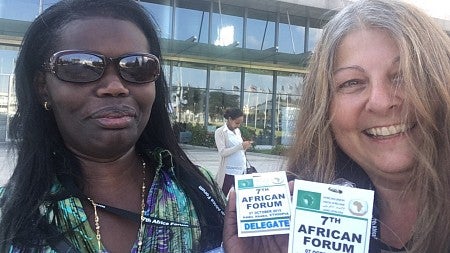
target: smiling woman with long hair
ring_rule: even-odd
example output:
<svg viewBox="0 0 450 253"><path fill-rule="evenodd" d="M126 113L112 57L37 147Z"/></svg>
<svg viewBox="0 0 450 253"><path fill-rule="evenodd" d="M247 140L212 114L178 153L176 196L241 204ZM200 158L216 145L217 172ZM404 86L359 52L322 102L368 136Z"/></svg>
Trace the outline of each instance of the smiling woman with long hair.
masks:
<svg viewBox="0 0 450 253"><path fill-rule="evenodd" d="M81 252L201 252L220 246L222 236L224 199L220 190L209 173L193 164L178 145L170 123L166 98L167 86L161 66L162 56L155 26L145 9L134 0L63 0L45 10L30 26L23 40L15 71L16 77L17 111L11 123L11 137L18 156L13 175L1 191L0 208L0 252L66 252L70 249Z"/></svg>
<svg viewBox="0 0 450 253"><path fill-rule="evenodd" d="M450 252L450 168L450 39L430 17L411 5L396 1L368 0L352 3L337 14L324 28L322 36L313 54L303 92L298 120L296 140L291 149L289 168L303 179L329 183L338 178L342 177L355 183L357 187L374 189L376 198L374 216L379 235L372 237L370 252L388 252L396 248L408 252Z"/></svg>
<svg viewBox="0 0 450 253"><path fill-rule="evenodd" d="M295 143L290 147L288 170L298 175L301 179L320 182L333 183L342 178L352 182L359 188L371 189L375 191L372 231L377 231L371 237L369 253L399 252L418 253L450 253L450 56L450 38L430 17L415 7L403 2L392 0L363 0L353 2L341 10L324 27L323 32L311 58L308 74L304 84L297 123ZM237 253L250 252L287 252L287 236L269 236L253 238L238 238L235 219L235 195L232 191L225 220L224 243L226 251Z"/></svg>

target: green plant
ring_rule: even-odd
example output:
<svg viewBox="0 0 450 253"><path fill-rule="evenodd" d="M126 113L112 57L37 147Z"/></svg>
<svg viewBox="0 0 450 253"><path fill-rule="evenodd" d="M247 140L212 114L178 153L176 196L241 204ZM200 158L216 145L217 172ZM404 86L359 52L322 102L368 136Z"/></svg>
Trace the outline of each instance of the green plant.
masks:
<svg viewBox="0 0 450 253"><path fill-rule="evenodd" d="M198 124L186 123L182 123L181 126L176 126L177 131L180 127L184 131L188 131L192 133L192 138L189 144L198 146L215 147L214 132L208 132L205 126ZM244 140L254 140L256 136L255 130L245 127L241 126L240 128L241 134Z"/></svg>
<svg viewBox="0 0 450 253"><path fill-rule="evenodd" d="M215 147L214 133L208 133L208 132L205 126L199 124L195 125L189 123L186 125L186 129L192 133L192 139L190 143L189 144L198 146Z"/></svg>
<svg viewBox="0 0 450 253"><path fill-rule="evenodd" d="M279 145L279 144L272 147L271 152L271 154L278 155L284 155L287 150L287 147L283 145Z"/></svg>
<svg viewBox="0 0 450 253"><path fill-rule="evenodd" d="M243 126L242 126L238 128L241 132L242 138L245 140L254 140L256 136L256 131L253 129Z"/></svg>

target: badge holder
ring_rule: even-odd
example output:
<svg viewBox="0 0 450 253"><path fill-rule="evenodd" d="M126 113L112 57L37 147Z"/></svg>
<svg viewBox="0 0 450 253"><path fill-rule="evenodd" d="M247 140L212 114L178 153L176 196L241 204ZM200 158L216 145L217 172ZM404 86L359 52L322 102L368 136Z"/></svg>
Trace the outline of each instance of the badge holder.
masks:
<svg viewBox="0 0 450 253"><path fill-rule="evenodd" d="M236 203L237 210L238 232L238 237L244 237L279 234L285 234L289 233L290 215L290 206L291 198L287 181L286 172L281 171L275 172L259 173L239 175L235 175Z"/></svg>
<svg viewBox="0 0 450 253"><path fill-rule="evenodd" d="M355 188L339 185L335 185L299 180L295 180L293 196L292 209L291 229L289 239L289 253L311 253L318 252L322 253L351 252L365 253L369 252L369 248L371 223L374 195L374 191Z"/></svg>

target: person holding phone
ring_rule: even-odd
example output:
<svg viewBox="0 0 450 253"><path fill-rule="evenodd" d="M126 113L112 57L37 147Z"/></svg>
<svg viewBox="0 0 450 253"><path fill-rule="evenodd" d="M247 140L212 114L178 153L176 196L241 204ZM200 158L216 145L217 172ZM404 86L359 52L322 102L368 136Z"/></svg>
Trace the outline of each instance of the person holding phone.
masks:
<svg viewBox="0 0 450 253"><path fill-rule="evenodd" d="M223 115L226 120L225 124L215 131L215 142L220 158L220 166L216 176L216 181L222 188L223 193L226 195L234 183L234 175L239 175L244 174L247 166L247 161L245 151L252 146L253 141L243 140L239 128L244 119L244 113L238 108L228 108Z"/></svg>

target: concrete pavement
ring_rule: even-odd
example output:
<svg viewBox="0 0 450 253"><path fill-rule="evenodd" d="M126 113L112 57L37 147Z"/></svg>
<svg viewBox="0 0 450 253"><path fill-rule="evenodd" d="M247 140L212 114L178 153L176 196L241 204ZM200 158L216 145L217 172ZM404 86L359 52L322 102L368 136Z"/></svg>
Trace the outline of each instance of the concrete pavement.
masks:
<svg viewBox="0 0 450 253"><path fill-rule="evenodd" d="M8 152L6 143L0 143L0 186L6 183L6 182L11 175L15 163L14 160L15 155L8 153Z"/></svg>
<svg viewBox="0 0 450 253"><path fill-rule="evenodd" d="M183 149L194 163L199 165L211 171L214 176L216 174L220 163L217 149L204 147L195 146L184 144L180 144ZM286 168L286 160L284 156L270 155L252 152L247 152L247 157L251 164L260 172L265 172L283 170ZM8 154L7 149L7 144L3 143L0 143L0 186L6 183L12 172L14 165L14 154Z"/></svg>
<svg viewBox="0 0 450 253"><path fill-rule="evenodd" d="M216 148L211 148L194 146L182 144L183 149L194 163L202 166L211 171L214 176L219 168L220 161L218 153ZM247 158L252 165L260 172L266 172L282 170L286 169L286 160L284 156L271 155L258 153L254 152L247 152Z"/></svg>

